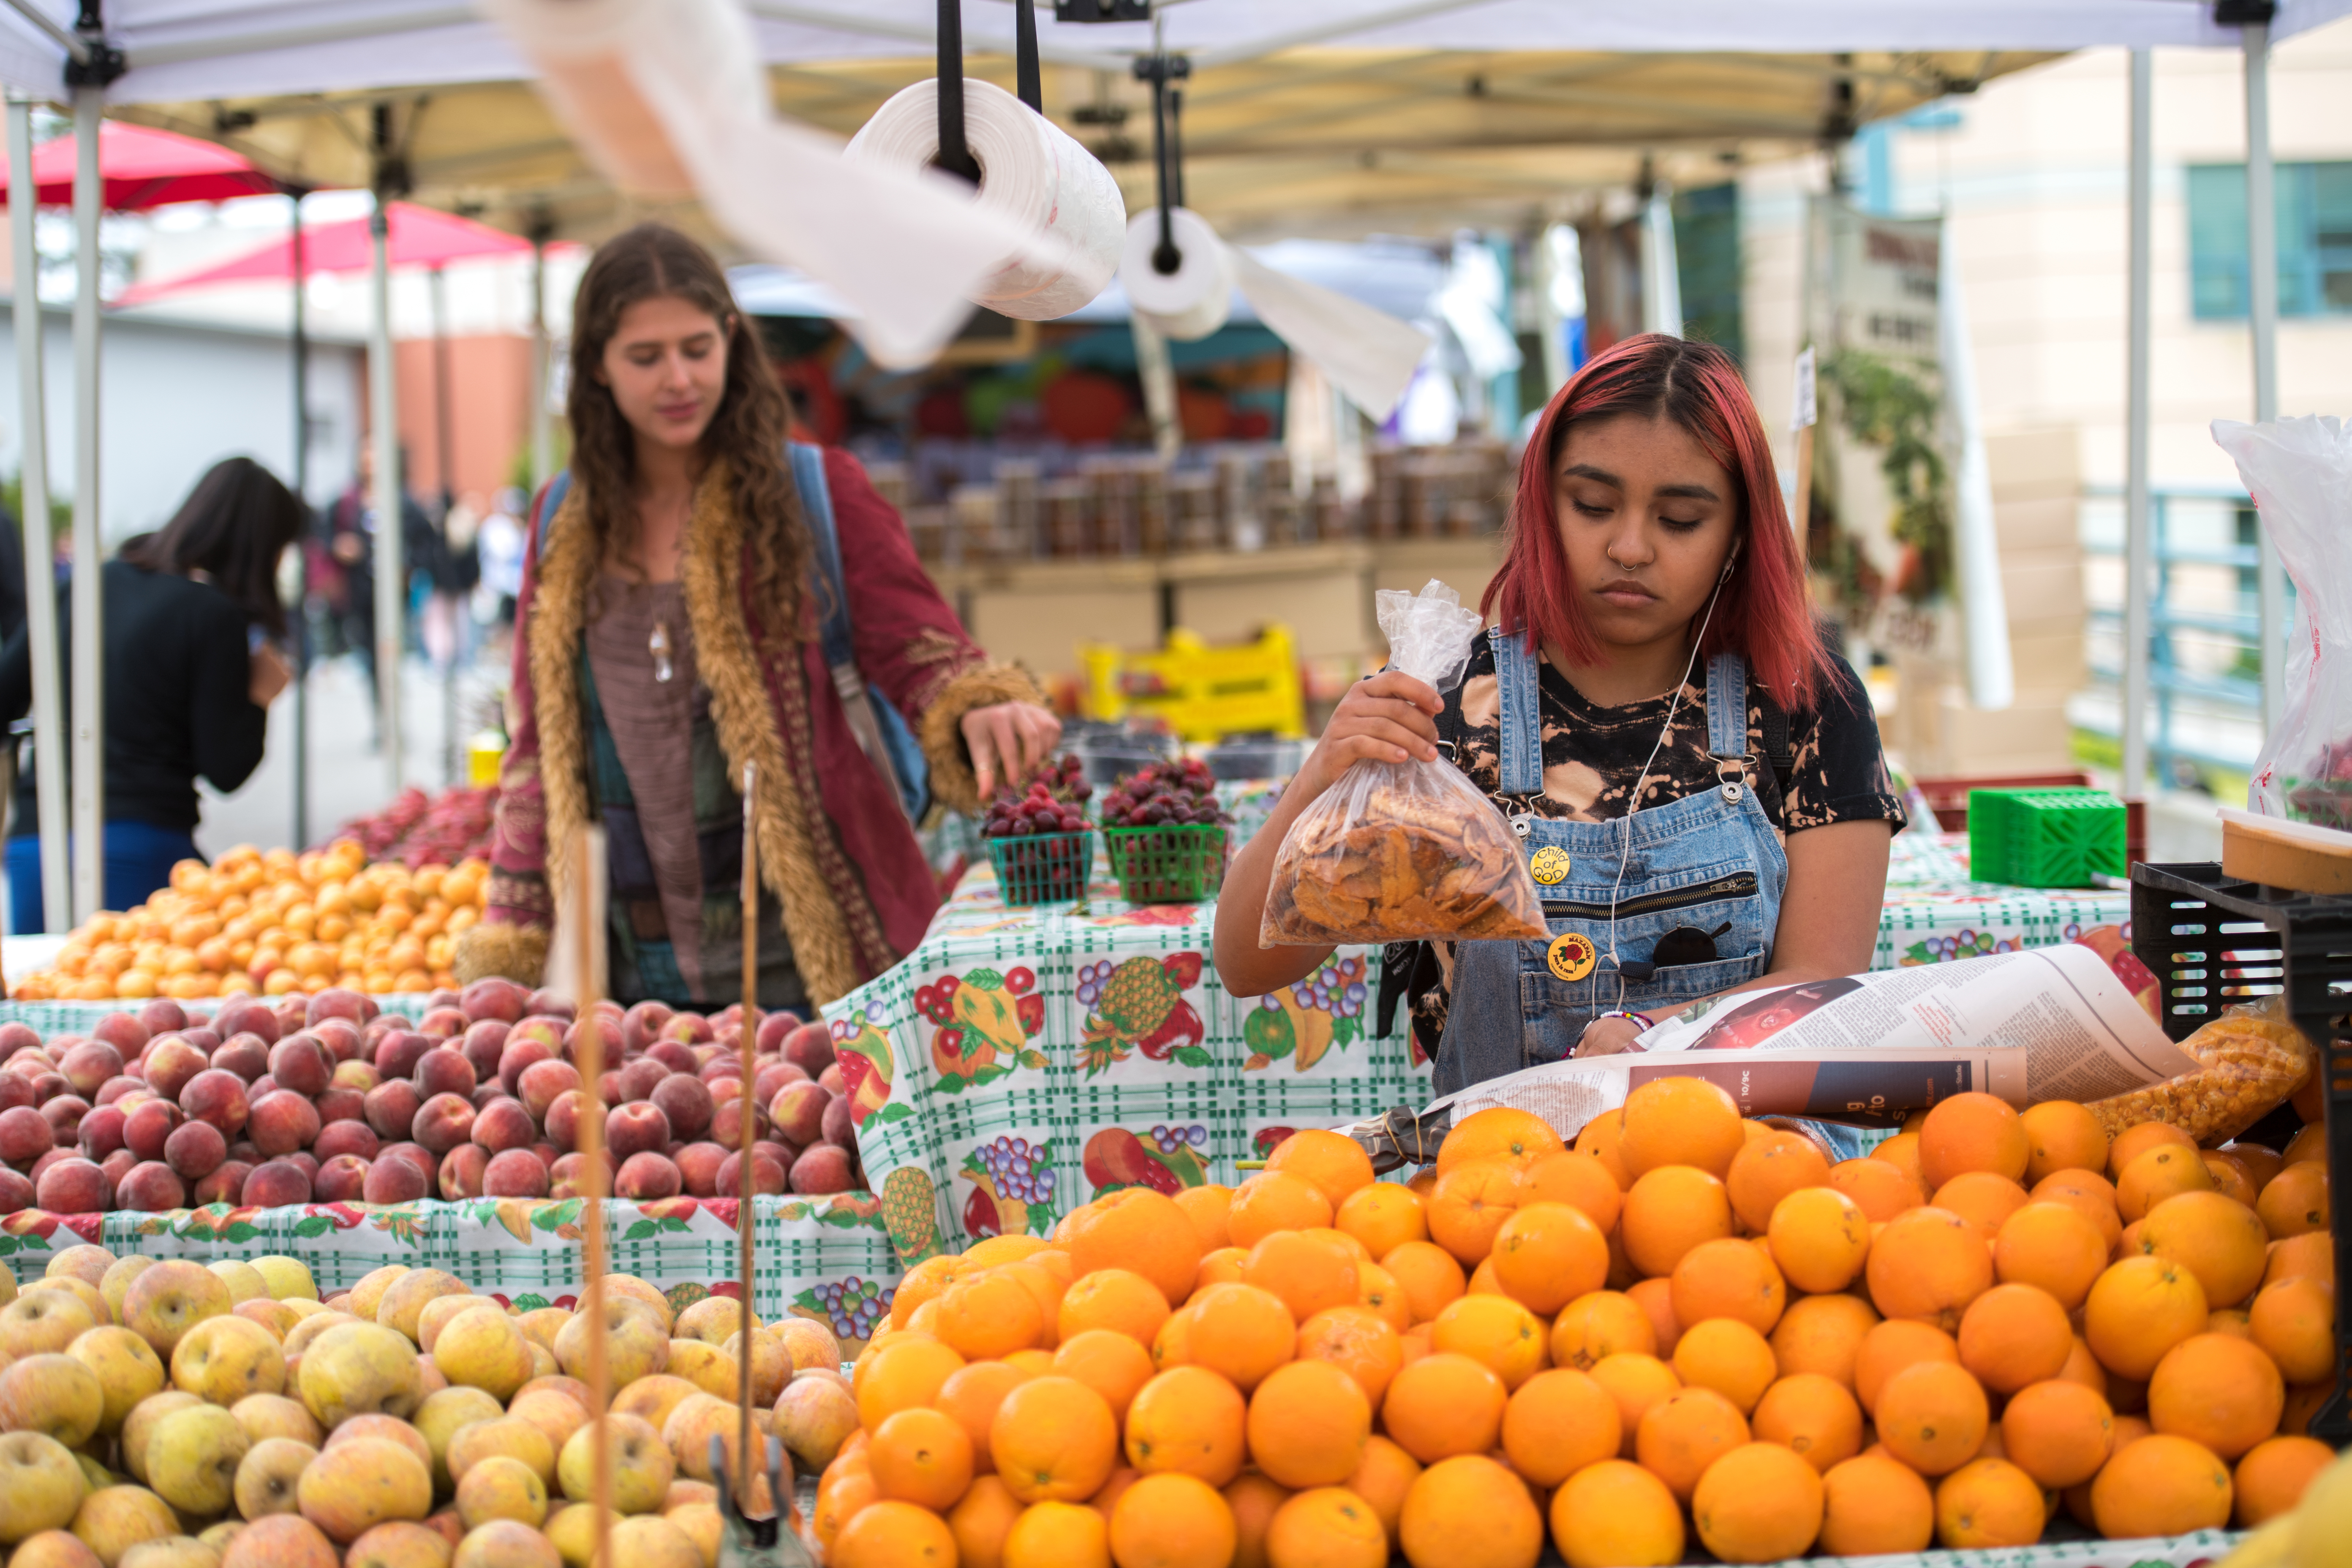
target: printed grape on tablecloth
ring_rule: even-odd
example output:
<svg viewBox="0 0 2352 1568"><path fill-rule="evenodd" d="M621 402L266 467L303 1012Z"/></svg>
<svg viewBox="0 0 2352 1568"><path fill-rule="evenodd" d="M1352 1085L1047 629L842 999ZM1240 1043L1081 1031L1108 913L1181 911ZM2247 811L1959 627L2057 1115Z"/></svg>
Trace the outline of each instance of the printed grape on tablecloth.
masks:
<svg viewBox="0 0 2352 1568"><path fill-rule="evenodd" d="M1907 967L2071 942L2099 924L2122 926L2128 939L2129 895L2125 889L2038 889L1970 880L1968 835L1908 832L1895 837L1881 921L1871 966L1874 970Z"/></svg>

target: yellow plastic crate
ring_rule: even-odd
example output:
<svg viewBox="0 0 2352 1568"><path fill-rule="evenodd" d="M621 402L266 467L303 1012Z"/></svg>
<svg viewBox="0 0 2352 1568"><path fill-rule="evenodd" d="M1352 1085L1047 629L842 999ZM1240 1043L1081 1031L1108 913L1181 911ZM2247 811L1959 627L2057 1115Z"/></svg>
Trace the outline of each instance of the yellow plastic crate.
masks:
<svg viewBox="0 0 2352 1568"><path fill-rule="evenodd" d="M1162 650L1137 653L1098 644L1082 644L1077 649L1087 676L1086 707L1089 718L1116 722L1135 716L1157 718L1186 742L1213 742L1228 735L1267 732L1291 738L1305 737L1305 710L1295 640L1288 627L1278 623L1266 626L1254 643L1213 647L1181 627L1171 631Z"/></svg>

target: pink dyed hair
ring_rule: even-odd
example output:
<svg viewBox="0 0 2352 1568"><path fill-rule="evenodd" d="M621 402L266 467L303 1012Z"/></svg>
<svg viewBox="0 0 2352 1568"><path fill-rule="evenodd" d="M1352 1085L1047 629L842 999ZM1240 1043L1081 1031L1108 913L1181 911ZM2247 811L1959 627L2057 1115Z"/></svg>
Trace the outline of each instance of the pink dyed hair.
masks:
<svg viewBox="0 0 2352 1568"><path fill-rule="evenodd" d="M1717 346L1659 334L1624 339L1593 358L1553 397L1536 425L1522 458L1505 561L1482 598L1481 611L1509 633L1560 647L1570 660L1587 664L1602 658L1602 648L1577 611L1578 599L1559 536L1553 475L1570 425L1623 416L1669 419L1694 437L1729 475L1738 489L1734 541L1743 542L1699 652L1702 661L1726 651L1741 654L1754 676L1784 705L1811 708L1828 668L1828 656L1808 600L1804 563L1792 533L1761 421L1734 361Z"/></svg>

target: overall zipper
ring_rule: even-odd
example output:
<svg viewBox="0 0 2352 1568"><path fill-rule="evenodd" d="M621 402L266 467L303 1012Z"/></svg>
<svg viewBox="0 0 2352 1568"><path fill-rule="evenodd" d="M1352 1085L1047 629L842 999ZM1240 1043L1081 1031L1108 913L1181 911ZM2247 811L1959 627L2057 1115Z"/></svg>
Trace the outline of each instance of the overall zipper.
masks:
<svg viewBox="0 0 2352 1568"><path fill-rule="evenodd" d="M1737 898L1756 896L1759 885L1755 872L1744 871L1682 889L1620 900L1614 910L1618 920ZM1608 920L1612 915L1609 902L1574 902L1544 899L1541 905L1548 918Z"/></svg>

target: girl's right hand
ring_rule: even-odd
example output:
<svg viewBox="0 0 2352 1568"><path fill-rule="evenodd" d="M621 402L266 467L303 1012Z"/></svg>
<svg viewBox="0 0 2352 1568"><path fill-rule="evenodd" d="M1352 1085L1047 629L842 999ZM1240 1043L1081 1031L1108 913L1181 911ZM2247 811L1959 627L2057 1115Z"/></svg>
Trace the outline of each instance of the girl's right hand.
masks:
<svg viewBox="0 0 2352 1568"><path fill-rule="evenodd" d="M1435 717L1443 708L1438 693L1425 682L1391 669L1368 678L1349 688L1291 789L1305 785L1299 803L1319 796L1355 762L1366 760L1391 763L1434 760L1438 755Z"/></svg>

